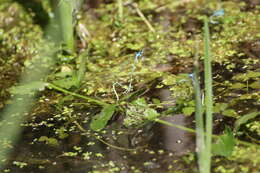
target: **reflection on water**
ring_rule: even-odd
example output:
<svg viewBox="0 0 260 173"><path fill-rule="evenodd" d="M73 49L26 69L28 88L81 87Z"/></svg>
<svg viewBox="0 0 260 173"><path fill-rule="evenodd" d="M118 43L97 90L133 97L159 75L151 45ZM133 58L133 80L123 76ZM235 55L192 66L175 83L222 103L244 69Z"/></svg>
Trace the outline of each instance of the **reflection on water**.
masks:
<svg viewBox="0 0 260 173"><path fill-rule="evenodd" d="M195 145L195 139L194 134L185 131L175 127L173 127L158 123L154 125L153 130L155 134L154 135L151 142L152 144L155 148L159 148L166 149L171 151L176 155L181 155L186 153L189 151L194 151ZM190 127L192 123L192 118L186 116L182 114L178 114L176 115L162 118L162 120L173 123L174 124L183 126L188 127Z"/></svg>

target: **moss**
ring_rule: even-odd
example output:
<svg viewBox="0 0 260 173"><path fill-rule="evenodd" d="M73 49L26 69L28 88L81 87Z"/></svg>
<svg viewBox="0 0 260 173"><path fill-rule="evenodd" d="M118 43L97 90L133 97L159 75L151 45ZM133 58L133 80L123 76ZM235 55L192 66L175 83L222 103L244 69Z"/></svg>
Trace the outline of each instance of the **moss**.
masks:
<svg viewBox="0 0 260 173"><path fill-rule="evenodd" d="M36 47L37 49L37 44L41 38L42 34L41 28L37 25L34 24L32 18L32 14L28 14L20 5L16 3L6 4L5 3L1 5L0 17L1 16L0 22L0 26L2 29L2 34L0 38L2 46L1 45L0 54L1 58L5 59L10 58L10 54L14 55L15 54L21 57L31 56L37 52Z"/></svg>
<svg viewBox="0 0 260 173"><path fill-rule="evenodd" d="M214 161L220 162L220 165L215 168L214 171L217 173L233 173L237 172L250 173L255 173L259 172L259 168L258 166L260 161L258 155L259 157L259 149L258 151L257 147L249 147L237 146L234 151L231 157L229 157L226 161L226 163L224 163L223 159L217 159Z"/></svg>

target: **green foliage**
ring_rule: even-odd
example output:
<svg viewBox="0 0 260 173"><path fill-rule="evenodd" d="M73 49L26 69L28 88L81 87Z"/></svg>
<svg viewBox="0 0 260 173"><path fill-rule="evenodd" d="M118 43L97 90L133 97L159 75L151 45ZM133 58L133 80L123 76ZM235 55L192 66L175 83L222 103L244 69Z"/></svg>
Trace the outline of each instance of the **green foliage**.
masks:
<svg viewBox="0 0 260 173"><path fill-rule="evenodd" d="M247 123L246 126L250 131L251 132L257 134L259 137L260 135L260 122L258 121L254 121Z"/></svg>
<svg viewBox="0 0 260 173"><path fill-rule="evenodd" d="M42 136L37 140L40 142L44 142L48 145L54 146L58 146L59 144L57 140L58 139L56 139L52 137Z"/></svg>
<svg viewBox="0 0 260 173"><path fill-rule="evenodd" d="M243 115L235 121L234 127L235 131L238 131L241 125L242 125L246 123L250 120L253 119L259 115L260 115L260 112L253 112Z"/></svg>
<svg viewBox="0 0 260 173"><path fill-rule="evenodd" d="M110 105L103 107L103 108L100 114L98 114L94 117L93 118L90 125L90 128L95 131L99 131L103 129L106 125L109 120L110 120L114 113L116 109L116 106L114 105Z"/></svg>
<svg viewBox="0 0 260 173"><path fill-rule="evenodd" d="M74 86L75 87L79 86L78 85L78 79L76 75L74 73L71 77L67 77L65 78L59 79L52 81L53 83L54 84L60 87L67 89L69 89Z"/></svg>
<svg viewBox="0 0 260 173"><path fill-rule="evenodd" d="M146 118L151 121L152 121L158 117L159 117L159 113L154 109L150 108L147 108L144 112L144 114L145 118Z"/></svg>
<svg viewBox="0 0 260 173"><path fill-rule="evenodd" d="M43 33L40 27L34 24L32 18L32 14L26 12L18 3L10 2L3 3L0 4L0 40L1 44L0 51L0 56L1 60L5 62L10 64L14 63L14 59L19 59L19 61L26 58L31 58L37 51L37 46L41 39Z"/></svg>
<svg viewBox="0 0 260 173"><path fill-rule="evenodd" d="M229 104L227 103L216 103L214 107L214 113L219 113L226 116L231 117L237 118L239 116L235 110L231 108L227 108L229 107Z"/></svg>
<svg viewBox="0 0 260 173"><path fill-rule="evenodd" d="M182 109L182 113L185 115L189 115L188 116L195 112L195 107L193 106L191 107L185 107Z"/></svg>
<svg viewBox="0 0 260 173"><path fill-rule="evenodd" d="M236 74L232 79L235 80L243 81L244 82L249 80L250 79L257 80L260 76L260 72L252 71L248 71L245 73Z"/></svg>
<svg viewBox="0 0 260 173"><path fill-rule="evenodd" d="M28 163L19 161L13 161L13 165L15 165L20 168L24 168L24 167L28 166Z"/></svg>
<svg viewBox="0 0 260 173"><path fill-rule="evenodd" d="M65 132L67 132L67 128L66 130L65 127L62 127L58 129L57 128L56 132L58 135L59 139L63 139L69 136L69 134Z"/></svg>
<svg viewBox="0 0 260 173"><path fill-rule="evenodd" d="M258 166L260 161L259 154L260 154L259 149L258 147L250 146L252 147L244 146L235 146L234 149L233 154L227 158L225 158L225 162L223 162L219 161L218 165L214 170L221 173L225 173L230 172L234 173L238 172L253 173L258 173L259 171L259 166Z"/></svg>
<svg viewBox="0 0 260 173"><path fill-rule="evenodd" d="M113 2L96 8L91 12L82 12L80 22L85 27L91 35L84 38L86 43L92 45L88 53L88 62L75 62L76 55L60 55L57 59L57 69L47 79L59 87L58 92L52 91L47 93L53 96L50 103L59 103L62 113L54 117L55 121L67 123L54 131L60 139L66 138L76 127L72 125L68 128L68 125L81 116L75 113L72 107L68 108L64 105L69 103L82 105L86 106L87 118L92 119L91 126L92 130L99 131L105 127L118 107L113 103L119 103L121 114L125 114L124 125L128 127L133 126L141 126L149 120L153 120L161 115L155 110L163 105L159 100L153 99L151 105L146 97L136 98L147 89L151 87L150 83L159 79L164 80L158 86L162 84L169 87L172 92L173 99L177 104L182 105L181 110L185 115L190 115L194 112L193 91L191 81L186 74L173 75L168 72L158 72L155 67L159 64L169 63L172 67L179 66L188 71L192 64L193 48L195 44L193 35L197 35L199 40L202 40L201 26L195 24L195 33L187 33L185 25L190 23L189 18L201 22L201 16L205 14L205 9L198 8L199 1L190 1L179 7L180 2L168 0L160 1L141 0L137 2L140 9L155 28L156 34L150 32L143 22L130 6L124 5L124 18L120 22L117 17L117 5ZM214 56L213 61L225 65L226 69L234 72L235 76L225 86L228 91L222 95L227 98L231 92L236 96L215 105L215 113L237 118L234 129L238 130L242 124L254 131L259 132L259 123L252 120L257 116L255 112L241 116L236 108L236 103L253 100L255 106L260 100L259 93L255 90L259 89L259 72L255 72L253 66L259 62L250 58L239 59L245 55L239 44L259 38L258 22L259 14L252 10L243 10L244 3L238 3L234 1L223 1L221 5L225 9L226 13L219 24L210 26L212 33L212 51ZM40 27L34 24L32 18L33 14L25 12L16 2L0 6L0 34L0 64L7 65L12 69L22 60L27 59L24 63L26 67L31 67L29 60L38 51L36 48L42 35ZM216 142L214 151L217 155L230 156L234 138L230 132L226 132ZM34 82L27 85L20 85L11 89L11 94L29 94L36 90L45 88L44 82ZM142 61L135 64L136 68L131 77L131 73L134 62L134 52L144 49L145 54ZM235 162L244 156L244 163L253 158L247 157L249 150L236 149L236 153L240 152L239 157L232 156ZM104 106L101 112L93 118L89 110L93 107L92 103L109 106ZM235 74L237 61L244 63L243 69L249 65L250 69L245 73ZM38 140L51 145L59 142L54 138L43 136ZM63 156L79 156L80 149L75 152L68 152ZM57 125L51 122L41 121L45 127L53 127ZM129 87L130 80L132 82L133 92L125 94L125 89ZM207 14L216 9L216 3L211 2ZM119 102L112 88L116 82L121 84L115 88L119 96ZM61 88L73 90L76 86L81 95L67 91ZM92 153L86 152L82 156L85 160L89 160ZM167 14L164 20L159 17L165 9ZM203 52L203 47L199 45L198 51L199 57ZM77 97L82 99L88 103L77 103ZM250 150L255 162L257 155ZM7 71L2 66L0 71ZM95 96L96 100L87 96ZM102 157L101 153L95 156ZM129 99L134 101L128 103Z"/></svg>
<svg viewBox="0 0 260 173"><path fill-rule="evenodd" d="M212 146L212 151L214 155L218 155L227 157L231 156L232 153L234 149L235 145L235 138L234 138L232 130L230 128L226 128L224 134L218 137L217 141Z"/></svg>
<svg viewBox="0 0 260 173"><path fill-rule="evenodd" d="M159 113L154 109L149 106L144 97L142 97L133 101L129 104L127 105L126 112L126 116L123 123L126 127L134 126L138 126L144 124L149 120L151 121L155 119L159 116Z"/></svg>
<svg viewBox="0 0 260 173"><path fill-rule="evenodd" d="M164 74L162 84L167 85L165 86L170 86L171 95L173 98L175 100L180 104L186 103L188 101L192 100L192 99L194 92L191 79L188 76L188 74L180 74L176 75L170 74L172 75L166 74Z"/></svg>

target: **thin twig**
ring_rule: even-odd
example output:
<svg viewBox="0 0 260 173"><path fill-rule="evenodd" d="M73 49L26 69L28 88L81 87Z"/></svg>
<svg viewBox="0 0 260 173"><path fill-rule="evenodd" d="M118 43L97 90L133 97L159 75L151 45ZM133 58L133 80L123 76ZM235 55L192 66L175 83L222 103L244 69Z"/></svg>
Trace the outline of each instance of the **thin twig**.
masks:
<svg viewBox="0 0 260 173"><path fill-rule="evenodd" d="M137 13L145 23L148 27L150 30L151 31L155 33L155 30L151 24L146 18L139 8L137 3L132 3L134 4L129 4L133 7L134 7Z"/></svg>
<svg viewBox="0 0 260 173"><path fill-rule="evenodd" d="M107 142L100 137L92 134L91 135L101 142L110 147L118 150L127 151L135 151L139 148L132 149L130 148L127 148L116 146ZM86 133L87 131L75 120L73 123L77 126L80 131Z"/></svg>

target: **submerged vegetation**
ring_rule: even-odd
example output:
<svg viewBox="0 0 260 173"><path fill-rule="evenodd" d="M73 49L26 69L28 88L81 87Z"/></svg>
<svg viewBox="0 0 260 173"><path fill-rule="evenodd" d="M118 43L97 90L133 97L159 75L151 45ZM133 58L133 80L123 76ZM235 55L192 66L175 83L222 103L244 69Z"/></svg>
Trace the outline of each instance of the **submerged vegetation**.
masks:
<svg viewBox="0 0 260 173"><path fill-rule="evenodd" d="M79 172L177 172L255 173L259 172L259 123L260 83L259 58L260 54L259 3L250 0L246 1L234 0L205 2L201 0L178 1L168 0L142 0L130 1L116 0L84 1L78 0L42 1L32 0L25 3L19 0L2 0L0 4L0 118L0 172L48 172L61 171L74 173ZM21 142L15 143L11 138L21 134ZM11 128L18 129L16 133L8 132ZM15 113L7 115L9 109ZM6 152L12 149L12 154ZM206 111L205 122L203 115Z"/></svg>

